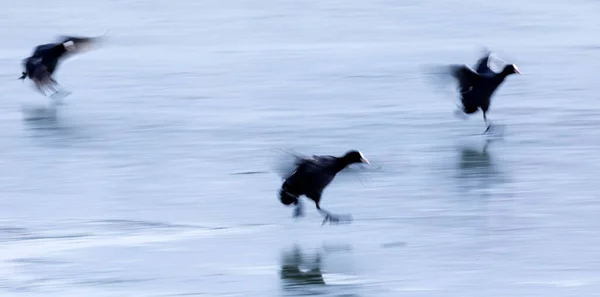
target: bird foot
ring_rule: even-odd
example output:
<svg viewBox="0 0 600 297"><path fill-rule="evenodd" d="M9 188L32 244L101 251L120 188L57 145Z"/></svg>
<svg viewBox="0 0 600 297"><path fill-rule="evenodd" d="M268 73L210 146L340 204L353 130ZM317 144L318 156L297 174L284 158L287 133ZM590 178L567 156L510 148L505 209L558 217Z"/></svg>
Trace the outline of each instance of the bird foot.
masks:
<svg viewBox="0 0 600 297"><path fill-rule="evenodd" d="M492 130L492 125L490 124L483 133L484 134L485 134L492 131L493 129Z"/></svg>
<svg viewBox="0 0 600 297"><path fill-rule="evenodd" d="M296 208L295 210L294 208L293 217L296 218L303 217L304 215L304 213L302 209L300 208Z"/></svg>
<svg viewBox="0 0 600 297"><path fill-rule="evenodd" d="M350 215L337 215L327 214L327 216L326 214L322 223L322 226L329 221L332 224L346 223L350 223L352 220L352 216Z"/></svg>
<svg viewBox="0 0 600 297"><path fill-rule="evenodd" d="M69 96L72 92L67 90L59 90L61 91L57 91L48 97L53 100L54 100L57 105L61 105L65 104L61 101L64 99Z"/></svg>

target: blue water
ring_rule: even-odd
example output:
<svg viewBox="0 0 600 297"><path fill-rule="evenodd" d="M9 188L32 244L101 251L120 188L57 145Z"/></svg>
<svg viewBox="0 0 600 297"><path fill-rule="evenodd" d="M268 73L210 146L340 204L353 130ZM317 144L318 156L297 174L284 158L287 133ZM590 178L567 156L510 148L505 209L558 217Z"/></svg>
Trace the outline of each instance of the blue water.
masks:
<svg viewBox="0 0 600 297"><path fill-rule="evenodd" d="M600 54L597 36L599 4L594 1L312 1L33 1L3 5L0 32L4 39L1 57L0 144L0 296L446 296L596 296L600 286L600 265L596 230L600 227L597 179L600 113L596 92ZM276 196L281 180L273 169L282 159L281 148L309 154L341 154L350 149L360 149L374 166L341 175L324 193L323 207L333 212L353 214L352 224L320 227L321 216L307 202L307 217L295 221L291 209L280 204ZM504 134L491 138L479 135L485 128L480 113L464 121L453 116L457 96L451 86L438 89L425 69L432 65L476 62L481 46L491 47L504 62L517 64L523 75L510 77L495 96L489 116ZM73 92L56 110L26 83L19 82L20 62L36 45L52 41L59 34L98 35L110 30L104 47L66 61L57 71L57 81Z"/></svg>

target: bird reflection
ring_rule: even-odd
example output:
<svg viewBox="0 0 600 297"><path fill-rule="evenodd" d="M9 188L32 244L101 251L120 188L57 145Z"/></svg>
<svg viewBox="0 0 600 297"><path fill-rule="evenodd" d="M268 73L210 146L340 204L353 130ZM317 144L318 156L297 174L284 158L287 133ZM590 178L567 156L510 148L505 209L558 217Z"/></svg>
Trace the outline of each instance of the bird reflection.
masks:
<svg viewBox="0 0 600 297"><path fill-rule="evenodd" d="M35 139L44 145L48 145L54 147L64 147L71 146L75 143L84 140L90 139L79 126L74 124L69 120L65 120L58 116L53 115L51 116L30 117L24 119L25 128L29 136Z"/></svg>
<svg viewBox="0 0 600 297"><path fill-rule="evenodd" d="M352 250L350 246L344 244L338 245L325 244L313 253L309 253L303 252L300 246L294 245L292 249L287 249L282 252L280 276L282 283L282 296L333 296L358 297L358 292L362 289L355 283L351 282L357 277L348 271L347 261L343 261L341 265L336 265L334 261L328 265L330 270L326 275L323 269L323 260L327 255L335 253L343 253Z"/></svg>
<svg viewBox="0 0 600 297"><path fill-rule="evenodd" d="M474 169L476 174L484 174L480 169L487 168L493 166L490 155L488 149L491 141L487 140L481 150L475 149L472 147L463 147L461 151L461 158L460 167L461 171L471 170Z"/></svg>
<svg viewBox="0 0 600 297"><path fill-rule="evenodd" d="M493 140L486 140L483 148L463 147L460 149L460 153L458 171L459 186L465 191L490 189L494 184L501 182L501 175L497 168L489 148Z"/></svg>
<svg viewBox="0 0 600 297"><path fill-rule="evenodd" d="M321 271L322 255L320 252L316 252L314 259L307 259L306 255L302 253L299 246L296 245L291 251L284 251L282 255L282 261L280 273L280 276L283 282L283 287L284 291L299 293L301 295L313 295L324 294L316 291L320 286L326 285Z"/></svg>

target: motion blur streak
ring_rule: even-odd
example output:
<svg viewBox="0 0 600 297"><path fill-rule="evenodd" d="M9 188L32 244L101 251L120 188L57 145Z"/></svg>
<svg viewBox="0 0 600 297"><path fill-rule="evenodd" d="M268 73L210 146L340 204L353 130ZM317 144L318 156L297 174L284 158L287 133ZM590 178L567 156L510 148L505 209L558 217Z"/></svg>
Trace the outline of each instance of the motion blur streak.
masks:
<svg viewBox="0 0 600 297"><path fill-rule="evenodd" d="M596 296L600 292L598 162L600 111L597 95L600 60L598 37L600 3L596 1L371 0L291 1L262 0L176 1L116 1L5 1L0 12L2 44L0 99L0 296L261 296L306 296L417 297ZM339 176L327 189L322 207L354 215L352 224L320 226L322 217L313 209L297 222L276 197L282 179L271 170L279 149L292 149L303 154L340 155L352 148L362 151L376 170ZM523 74L503 86L493 99L489 117L505 132L493 139L480 135L485 128L480 113L465 120L454 117L457 99L454 87L432 84L426 65L473 64L485 45L506 61L518 65ZM104 47L66 61L55 78L73 93L56 109L45 107L50 100L32 91L30 84L15 79L21 72L21 60L29 55L34 45L52 41L56 35L99 36L110 29Z"/></svg>

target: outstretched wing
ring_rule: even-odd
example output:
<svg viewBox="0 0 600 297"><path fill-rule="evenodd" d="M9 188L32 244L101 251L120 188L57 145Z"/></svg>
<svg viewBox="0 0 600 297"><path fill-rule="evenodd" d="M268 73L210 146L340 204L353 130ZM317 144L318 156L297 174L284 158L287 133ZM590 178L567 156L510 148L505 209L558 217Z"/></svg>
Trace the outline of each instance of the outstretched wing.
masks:
<svg viewBox="0 0 600 297"><path fill-rule="evenodd" d="M58 45L64 46L69 50L60 58L65 58L72 55L77 54L83 53L94 49L98 46L102 40L103 36L94 37L74 36L58 36Z"/></svg>
<svg viewBox="0 0 600 297"><path fill-rule="evenodd" d="M485 75L486 74L496 74L490 67L490 58L492 54L492 53L489 49L485 49L484 52L483 57L480 58L475 65L475 70L477 73Z"/></svg>
<svg viewBox="0 0 600 297"><path fill-rule="evenodd" d="M489 54L483 57L478 60L475 66L475 69L478 74L490 74L494 73L489 66L489 60L490 56Z"/></svg>
<svg viewBox="0 0 600 297"><path fill-rule="evenodd" d="M480 78L479 74L473 71L472 69L465 65L450 65L449 68L450 75L454 77L458 81L460 93L464 93L469 91L475 86L476 86Z"/></svg>

